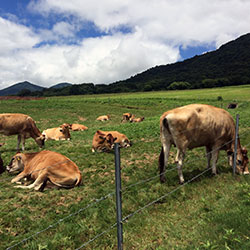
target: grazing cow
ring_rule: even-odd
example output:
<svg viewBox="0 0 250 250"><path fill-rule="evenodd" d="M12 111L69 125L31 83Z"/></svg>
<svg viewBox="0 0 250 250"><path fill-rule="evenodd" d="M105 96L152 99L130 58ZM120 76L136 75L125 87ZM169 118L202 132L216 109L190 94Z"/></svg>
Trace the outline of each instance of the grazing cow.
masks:
<svg viewBox="0 0 250 250"><path fill-rule="evenodd" d="M122 117L122 122L127 121L128 121L132 118L135 118L133 117L135 116L130 113L124 113Z"/></svg>
<svg viewBox="0 0 250 250"><path fill-rule="evenodd" d="M139 117L141 118L130 118L130 122L141 122L146 118L143 117Z"/></svg>
<svg viewBox="0 0 250 250"><path fill-rule="evenodd" d="M236 103L229 103L227 107L229 109L233 109L237 108L238 104Z"/></svg>
<svg viewBox="0 0 250 250"><path fill-rule="evenodd" d="M0 174L4 172L3 161L1 157L1 154L0 156ZM0 147L4 145L4 143L0 143Z"/></svg>
<svg viewBox="0 0 250 250"><path fill-rule="evenodd" d="M42 133L45 137L46 142L48 140L70 140L71 138L69 130L70 126L70 125L65 123L63 124L59 126L61 127L47 129L42 132Z"/></svg>
<svg viewBox="0 0 250 250"><path fill-rule="evenodd" d="M27 186L23 185L19 185L15 187L26 189L30 189L33 188L38 191L42 191L46 185L48 181L54 186L65 188L72 188L81 184L82 178L81 174L77 165L72 161L68 158L64 156L59 153L50 151L43 151L39 152L22 154L24 153L16 153L11 160L10 164L6 168L9 173L13 173L18 172L19 174L10 182L14 183L21 184L21 180L28 177L28 180L34 180L34 182Z"/></svg>
<svg viewBox="0 0 250 250"><path fill-rule="evenodd" d="M99 151L111 151L109 150L113 149L114 145L115 142L119 143L121 147L126 147L124 148L131 146L131 143L125 135L120 133L116 131L104 131L98 130L95 134L93 138L92 147L92 152Z"/></svg>
<svg viewBox="0 0 250 250"><path fill-rule="evenodd" d="M70 124L69 130L70 129L73 131L83 131L88 129L89 128L81 124Z"/></svg>
<svg viewBox="0 0 250 250"><path fill-rule="evenodd" d="M110 120L110 115L103 115L101 116L100 116L95 120L100 121L105 121Z"/></svg>
<svg viewBox="0 0 250 250"><path fill-rule="evenodd" d="M20 144L22 141L22 149L24 152L25 148L25 139L32 137L40 147L43 147L45 138L44 137L36 126L35 121L29 116L24 114L12 113L3 113L5 114L0 114L0 133L8 136L13 135L18 135L17 150L18 152L20 149Z"/></svg>
<svg viewBox="0 0 250 250"><path fill-rule="evenodd" d="M165 182L165 177L164 173L167 165L171 144L175 145L177 148L176 160L180 183L182 184L184 180L182 172L182 167L186 150L204 146L206 147L208 168L210 168L210 161L212 158L212 173L216 175L216 164L220 149L226 150L228 154L229 164L232 165L233 157L235 134L235 124L231 115L226 111L222 109L208 105L200 104L191 104L186 106L181 107L165 112L160 119L160 128L162 147L161 153L159 158L160 178L161 182ZM240 144L240 140L238 138L237 159L237 172L247 174L249 173L247 169L242 164L245 158Z"/></svg>

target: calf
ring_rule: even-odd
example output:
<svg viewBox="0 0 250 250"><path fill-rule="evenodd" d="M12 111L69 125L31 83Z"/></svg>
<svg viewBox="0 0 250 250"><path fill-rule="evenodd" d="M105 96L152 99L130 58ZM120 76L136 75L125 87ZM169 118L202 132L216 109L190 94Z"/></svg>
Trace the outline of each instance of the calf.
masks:
<svg viewBox="0 0 250 250"><path fill-rule="evenodd" d="M33 188L38 191L43 191L48 181L55 186L65 188L72 188L80 185L82 180L82 176L77 165L72 161L68 158L56 152L48 151L42 151L40 152L22 154L24 153L16 153L11 160L10 164L6 168L9 173L13 173L18 172L19 174L10 182L20 184L21 179L27 178L34 181L33 183L27 186L23 185L19 185L15 187L26 189L31 189Z"/></svg>
<svg viewBox="0 0 250 250"><path fill-rule="evenodd" d="M130 118L130 122L141 122L146 118L143 117L139 117L141 118Z"/></svg>
<svg viewBox="0 0 250 250"><path fill-rule="evenodd" d="M29 116L24 114L14 113L3 113L5 114L0 114L0 133L8 136L13 135L18 135L17 150L18 152L20 149L20 144L22 141L22 149L24 152L25 148L25 139L32 137L40 147L43 147L45 138L37 127L33 119Z"/></svg>
<svg viewBox="0 0 250 250"><path fill-rule="evenodd" d="M120 133L117 131L104 131L98 130L95 134L93 138L92 147L92 152L99 151L111 151L109 150L113 149L114 145L115 142L120 144L120 147L124 147L125 148L131 146L131 142L129 140L124 134Z"/></svg>
<svg viewBox="0 0 250 250"><path fill-rule="evenodd" d="M55 128L51 128L43 131L42 133L45 137L45 140L70 140L71 138L70 132L69 131L70 125L65 123L59 127Z"/></svg>
<svg viewBox="0 0 250 250"><path fill-rule="evenodd" d="M103 115L101 116L100 116L95 120L100 121L105 121L110 120L110 115Z"/></svg>
<svg viewBox="0 0 250 250"><path fill-rule="evenodd" d="M135 118L133 117L135 116L130 113L124 113L122 117L122 121L121 119L122 122L127 121L128 121L133 118Z"/></svg>
<svg viewBox="0 0 250 250"><path fill-rule="evenodd" d="M88 129L89 128L81 124L70 124L69 128L73 131L83 131Z"/></svg>
<svg viewBox="0 0 250 250"><path fill-rule="evenodd" d="M200 104L191 104L186 106L181 107L165 112L160 119L160 129L162 148L159 159L160 177L161 182L165 182L164 172L167 165L170 149L172 144L177 147L177 151L176 160L180 183L184 183L184 178L182 172L182 167L186 150L204 146L206 147L208 168L210 168L210 161L212 158L212 173L216 175L216 164L220 150L227 150L230 165L232 165L233 160L233 156L235 136L235 125L232 116L226 111L222 109L208 105ZM246 174L250 173L247 168L242 165L246 159L242 151L239 138L238 140L237 157L237 172Z"/></svg>

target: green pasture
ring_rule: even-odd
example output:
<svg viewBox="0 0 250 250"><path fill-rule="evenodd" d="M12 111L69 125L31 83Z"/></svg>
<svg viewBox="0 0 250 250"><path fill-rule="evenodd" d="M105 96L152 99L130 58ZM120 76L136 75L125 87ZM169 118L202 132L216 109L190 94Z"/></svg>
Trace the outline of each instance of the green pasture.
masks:
<svg viewBox="0 0 250 250"><path fill-rule="evenodd" d="M82 132L71 132L72 141L46 141L45 149L59 152L74 161L82 172L83 182L81 186L71 189L45 189L43 193L32 190L16 189L10 181L14 177L5 172L0 177L0 250L13 246L13 249L76 249L100 234L102 235L81 249L117 249L116 227L110 228L116 221L115 198L113 194L115 190L114 153L91 153L92 138L96 130L116 130L127 135L133 144L131 148L121 149L121 161L123 217L128 216L153 201L179 187L177 170L169 171L166 176L167 180L165 184L161 184L158 175L158 157L161 147L159 136L159 119L162 113L175 107L193 103L205 103L227 109L228 102L238 102L238 109L228 110L234 118L240 114L240 134L241 144L246 146L250 152L250 86L242 86L197 90L154 92L58 97L51 97L39 100L0 100L0 113L22 113L30 115L35 121L40 131L66 123L78 123L86 125L90 129ZM228 166L225 152L221 152L217 166L219 174L214 177L208 172L155 203L130 217L123 225L124 249L246 249L250 249L250 176L233 176L232 171ZM187 152L183 170L186 182L206 170L205 149L199 148ZM0 148L5 167L16 152L17 136L6 137L0 134L0 141L6 144ZM139 117L144 116L145 120L140 123L120 123L123 112L130 112ZM40 150L33 139L27 139L25 152L35 152ZM105 114L111 115L111 120L106 122L96 121L97 116ZM175 148L172 148L168 169L174 168ZM152 177L157 177L149 181L141 182Z"/></svg>

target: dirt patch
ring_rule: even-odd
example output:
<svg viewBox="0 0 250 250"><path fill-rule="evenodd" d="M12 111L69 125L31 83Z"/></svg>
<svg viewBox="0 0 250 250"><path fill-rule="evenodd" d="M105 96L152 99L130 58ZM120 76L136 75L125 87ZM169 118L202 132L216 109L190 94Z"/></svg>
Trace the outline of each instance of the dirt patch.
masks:
<svg viewBox="0 0 250 250"><path fill-rule="evenodd" d="M45 99L45 97L31 97L27 96L27 97L11 96L0 96L0 100L38 100Z"/></svg>

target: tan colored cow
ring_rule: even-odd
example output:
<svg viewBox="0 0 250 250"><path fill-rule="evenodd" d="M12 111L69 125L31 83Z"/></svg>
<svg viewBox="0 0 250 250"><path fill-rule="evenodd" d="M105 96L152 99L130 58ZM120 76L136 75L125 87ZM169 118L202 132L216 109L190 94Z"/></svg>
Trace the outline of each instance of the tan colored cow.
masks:
<svg viewBox="0 0 250 250"><path fill-rule="evenodd" d="M33 188L38 191L42 191L48 182L58 187L65 188L72 188L80 185L82 180L82 176L77 165L67 157L56 152L48 151L43 151L39 152L22 154L24 153L18 153L12 157L10 164L6 168L9 173L20 173L10 182L20 184L22 179L27 178L34 181L33 183L27 186L23 185L14 186L16 187L26 189L31 189Z"/></svg>
<svg viewBox="0 0 250 250"><path fill-rule="evenodd" d="M141 118L130 118L130 122L141 122L146 118L143 117L139 117Z"/></svg>
<svg viewBox="0 0 250 250"><path fill-rule="evenodd" d="M73 131L83 131L88 129L89 128L81 124L70 124L70 127L69 128Z"/></svg>
<svg viewBox="0 0 250 250"><path fill-rule="evenodd" d="M110 115L103 115L101 116L100 116L95 120L100 121L105 121L110 120Z"/></svg>
<svg viewBox="0 0 250 250"><path fill-rule="evenodd" d="M0 133L8 136L13 135L18 135L17 150L18 152L20 149L20 144L22 141L22 149L24 152L25 148L25 139L32 137L40 147L43 147L45 138L41 133L39 129L37 128L34 120L29 116L24 114L14 113L3 113L5 114L0 114Z"/></svg>
<svg viewBox="0 0 250 250"><path fill-rule="evenodd" d="M135 116L133 114L129 113L123 113L122 120L122 122L126 121L130 121L129 120L134 118Z"/></svg>
<svg viewBox="0 0 250 250"><path fill-rule="evenodd" d="M124 134L120 133L117 131L105 131L97 130L93 138L92 147L92 152L99 151L109 151L113 149L114 145L114 143L119 143L121 147L126 147L124 148L131 146L131 142L129 140Z"/></svg>
<svg viewBox="0 0 250 250"><path fill-rule="evenodd" d="M63 124L59 126L61 127L47 129L42 132L42 133L45 137L46 142L48 140L70 140L71 138L70 132L69 131L70 125L66 123Z"/></svg>
<svg viewBox="0 0 250 250"><path fill-rule="evenodd" d="M176 160L180 183L184 183L184 178L182 172L182 167L186 150L203 146L206 146L208 168L210 168L210 161L212 158L212 173L216 175L216 164L220 150L226 150L228 154L229 164L232 165L233 157L235 134L235 124L231 115L226 111L222 109L208 105L202 104L192 104L181 107L165 112L160 119L160 128L162 147L161 153L159 158L160 178L161 182L165 182L165 177L164 173L167 165L171 144L177 146L177 151ZM242 164L244 161L244 157L240 143L238 138L237 159L237 172L247 174L250 172Z"/></svg>

